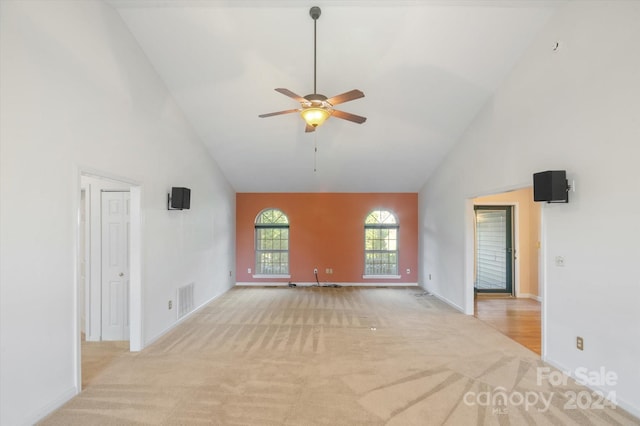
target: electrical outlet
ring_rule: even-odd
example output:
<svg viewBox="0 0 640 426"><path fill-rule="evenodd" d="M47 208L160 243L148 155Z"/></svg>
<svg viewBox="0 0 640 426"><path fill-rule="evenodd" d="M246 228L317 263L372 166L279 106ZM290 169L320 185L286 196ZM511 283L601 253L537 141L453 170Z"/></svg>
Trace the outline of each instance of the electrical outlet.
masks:
<svg viewBox="0 0 640 426"><path fill-rule="evenodd" d="M168 309L171 310L172 308L172 300L169 300L168 303Z"/></svg>
<svg viewBox="0 0 640 426"><path fill-rule="evenodd" d="M411 269L410 268L406 268L406 274L411 274Z"/></svg>
<svg viewBox="0 0 640 426"><path fill-rule="evenodd" d="M314 268L314 272L313 270L314 275L317 275L318 273L318 268Z"/></svg>
<svg viewBox="0 0 640 426"><path fill-rule="evenodd" d="M247 273L251 274L252 271L251 268L247 268Z"/></svg>
<svg viewBox="0 0 640 426"><path fill-rule="evenodd" d="M576 341L576 346L578 350L584 350L584 345L583 338L579 336L577 336Z"/></svg>
<svg viewBox="0 0 640 426"><path fill-rule="evenodd" d="M430 281L432 278L431 274L428 274L430 275L428 276Z"/></svg>

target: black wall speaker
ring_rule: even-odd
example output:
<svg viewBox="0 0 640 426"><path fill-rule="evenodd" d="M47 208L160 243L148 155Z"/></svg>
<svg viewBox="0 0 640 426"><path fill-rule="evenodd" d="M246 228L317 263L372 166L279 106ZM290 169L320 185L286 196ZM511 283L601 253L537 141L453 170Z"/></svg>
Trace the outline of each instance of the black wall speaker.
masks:
<svg viewBox="0 0 640 426"><path fill-rule="evenodd" d="M188 209L190 208L190 194L191 190L189 188L177 187L172 187L171 192L169 205L169 209L179 210Z"/></svg>
<svg viewBox="0 0 640 426"><path fill-rule="evenodd" d="M533 178L533 183L534 201L539 201L551 203L568 203L568 184L566 176L566 171L563 170L559 171L547 171L534 173Z"/></svg>

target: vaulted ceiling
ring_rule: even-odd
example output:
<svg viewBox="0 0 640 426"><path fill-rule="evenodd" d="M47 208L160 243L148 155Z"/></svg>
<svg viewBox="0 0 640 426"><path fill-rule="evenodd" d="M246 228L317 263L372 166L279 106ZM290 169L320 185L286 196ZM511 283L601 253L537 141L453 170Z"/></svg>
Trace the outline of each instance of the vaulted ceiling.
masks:
<svg viewBox="0 0 640 426"><path fill-rule="evenodd" d="M237 192L417 192L501 83L559 5L561 1L509 0L442 1L422 0L316 1L216 0L109 0L123 19L193 127ZM317 22L317 92L329 97L354 89L362 90L366 97L339 105L338 109L367 117L366 123L358 124L331 117L314 133L306 133L299 113L259 119L262 113L298 108L299 103L273 90L284 87L302 96L313 93L313 20L308 13L311 6L320 6L323 12Z"/></svg>

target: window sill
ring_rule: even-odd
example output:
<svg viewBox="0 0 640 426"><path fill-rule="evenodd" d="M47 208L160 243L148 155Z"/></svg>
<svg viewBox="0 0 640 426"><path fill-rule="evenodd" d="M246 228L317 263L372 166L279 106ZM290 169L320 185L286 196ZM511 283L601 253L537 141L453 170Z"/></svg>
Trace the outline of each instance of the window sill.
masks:
<svg viewBox="0 0 640 426"><path fill-rule="evenodd" d="M257 275L252 275L252 278L259 278L257 279L266 278L274 278L287 279L291 278L291 276L287 274L286 275L284 274L279 275L275 274L255 274Z"/></svg>
<svg viewBox="0 0 640 426"><path fill-rule="evenodd" d="M401 276L399 275L363 275L362 278L365 279L401 279Z"/></svg>

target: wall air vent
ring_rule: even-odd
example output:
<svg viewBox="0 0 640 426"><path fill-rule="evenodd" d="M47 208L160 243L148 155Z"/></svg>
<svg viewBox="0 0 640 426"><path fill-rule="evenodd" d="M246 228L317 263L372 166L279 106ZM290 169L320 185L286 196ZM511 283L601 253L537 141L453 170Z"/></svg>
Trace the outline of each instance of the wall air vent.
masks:
<svg viewBox="0 0 640 426"><path fill-rule="evenodd" d="M189 284L178 288L177 293L177 318L180 319L186 315L194 309L194 282Z"/></svg>

